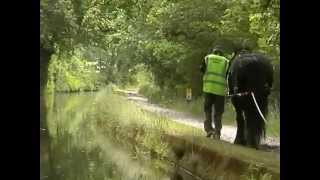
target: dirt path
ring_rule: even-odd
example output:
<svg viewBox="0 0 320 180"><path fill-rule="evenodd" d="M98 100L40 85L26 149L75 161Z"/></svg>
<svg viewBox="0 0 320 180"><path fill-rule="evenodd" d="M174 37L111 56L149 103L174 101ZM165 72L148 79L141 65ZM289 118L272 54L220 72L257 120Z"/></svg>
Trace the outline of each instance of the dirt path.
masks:
<svg viewBox="0 0 320 180"><path fill-rule="evenodd" d="M188 125L193 126L193 127L203 129L203 123L204 119L202 118L197 118L191 117L188 115L184 113L169 109L158 106L160 105L150 103L147 98L141 96L136 93L138 92L132 91L122 91L127 95L127 99L134 102L143 109L152 112L162 115L171 119L174 121ZM267 137L266 139L262 141L261 145L261 149L269 151L280 152L280 142L279 138L277 138ZM233 143L234 140L236 135L236 127L227 125L223 125L221 132L221 139L228 142Z"/></svg>

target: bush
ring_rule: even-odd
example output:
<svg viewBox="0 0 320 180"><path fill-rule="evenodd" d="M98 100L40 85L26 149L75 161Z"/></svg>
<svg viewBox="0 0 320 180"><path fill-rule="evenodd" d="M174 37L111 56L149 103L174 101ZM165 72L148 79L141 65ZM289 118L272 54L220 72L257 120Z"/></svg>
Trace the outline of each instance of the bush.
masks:
<svg viewBox="0 0 320 180"><path fill-rule="evenodd" d="M76 55L65 57L59 57L54 54L50 63L49 68L47 92L54 92L52 91L64 92L90 91L97 89L98 80L100 77L95 71L95 67L90 66L86 60L81 58Z"/></svg>
<svg viewBox="0 0 320 180"><path fill-rule="evenodd" d="M147 97L151 102L159 102L163 100L164 100L164 96L160 94L162 93L161 92L160 88L154 87L154 86L149 84L145 84L140 87L138 92L143 95Z"/></svg>

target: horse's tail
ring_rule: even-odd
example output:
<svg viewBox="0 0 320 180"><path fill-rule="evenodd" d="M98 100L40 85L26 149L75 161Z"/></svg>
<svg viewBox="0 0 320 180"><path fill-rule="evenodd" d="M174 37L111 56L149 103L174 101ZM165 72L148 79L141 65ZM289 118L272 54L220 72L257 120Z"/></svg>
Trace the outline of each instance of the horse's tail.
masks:
<svg viewBox="0 0 320 180"><path fill-rule="evenodd" d="M244 70L242 68L243 76L245 80L243 83L246 89L254 93L255 100L258 106L256 106L254 99L251 95L248 98L247 113L246 117L247 121L248 137L249 144L254 146L258 146L261 139L266 137L266 123L264 119L268 112L268 98L269 80L273 75L272 67L269 60L262 56L252 54L243 57L247 62L248 64ZM259 113L259 109L263 116Z"/></svg>
<svg viewBox="0 0 320 180"><path fill-rule="evenodd" d="M254 108L257 115L258 115L257 120L258 118L257 126L259 130L258 131L259 136L265 138L266 134L265 127L266 126L265 122L268 119L263 119L263 117L266 118L266 117L268 113L268 98L273 82L273 68L271 63L270 60L263 56L257 55L256 54L256 58L260 59L259 63L254 67L258 69L256 73L257 78L253 78L252 80L253 84L250 85L252 85L255 97L258 104L258 108L254 103ZM263 115L263 116L262 118L259 112L259 109ZM254 101L252 96L251 101ZM251 76L252 78L252 73Z"/></svg>
<svg viewBox="0 0 320 180"><path fill-rule="evenodd" d="M247 129L249 134L247 136L248 143L249 145L258 146L261 140L261 139L266 137L266 124L264 120L261 116L255 104L252 96L248 96L248 108L246 114L247 125ZM262 97L258 95L259 96L255 96L255 98L260 110L264 117L266 117L267 113L268 105L268 99L264 97Z"/></svg>

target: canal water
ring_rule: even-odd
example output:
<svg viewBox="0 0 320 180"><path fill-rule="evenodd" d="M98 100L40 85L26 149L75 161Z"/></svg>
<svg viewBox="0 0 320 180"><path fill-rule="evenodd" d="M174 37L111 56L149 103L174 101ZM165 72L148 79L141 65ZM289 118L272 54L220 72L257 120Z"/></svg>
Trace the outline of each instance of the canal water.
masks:
<svg viewBox="0 0 320 180"><path fill-rule="evenodd" d="M89 92L87 93L59 94L53 95L47 97L47 122L48 130L44 130L41 134L40 153L40 179L44 180L48 179L57 180L122 180L127 179L131 180L150 179L193 179L178 174L173 165L158 159L152 159L147 156L138 155L139 147L134 151L114 142L113 137L107 137L99 132L95 127L91 121L89 108L94 104L97 94Z"/></svg>

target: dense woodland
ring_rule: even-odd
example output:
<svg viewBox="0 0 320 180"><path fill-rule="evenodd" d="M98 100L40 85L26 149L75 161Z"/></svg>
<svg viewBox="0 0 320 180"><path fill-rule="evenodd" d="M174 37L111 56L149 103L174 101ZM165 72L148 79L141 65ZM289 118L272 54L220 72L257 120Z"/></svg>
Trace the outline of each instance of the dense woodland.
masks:
<svg viewBox="0 0 320 180"><path fill-rule="evenodd" d="M200 64L205 56L216 44L224 47L230 59L234 50L242 46L248 46L255 51L266 54L273 62L275 70L274 98L279 99L280 43L280 33L279 16L280 0L41 0L40 15L41 29L40 40L40 92L50 91L77 91L94 90L107 84L113 84L124 86L140 83L141 76L149 76L143 78L150 80L139 84L146 88L154 88L165 94L178 95L186 86L191 86L195 96L201 95L202 79L199 69Z"/></svg>

